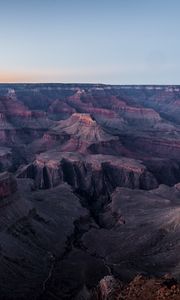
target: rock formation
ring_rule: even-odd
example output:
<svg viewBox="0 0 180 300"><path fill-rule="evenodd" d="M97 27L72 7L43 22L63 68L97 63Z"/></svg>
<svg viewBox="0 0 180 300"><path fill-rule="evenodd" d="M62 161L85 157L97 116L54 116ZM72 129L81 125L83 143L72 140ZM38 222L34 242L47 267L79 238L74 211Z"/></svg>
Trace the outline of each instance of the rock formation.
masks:
<svg viewBox="0 0 180 300"><path fill-rule="evenodd" d="M19 169L16 175L20 178L33 178L39 188L48 188L53 187L64 181L71 185L75 189L86 193L90 196L96 197L111 192L116 186L123 186L133 188L139 188L148 189L155 188L157 184L156 180L150 172L138 161L126 158L119 158L112 156L98 154L96 155L85 155L70 153L65 153L54 151L49 151L39 155L34 162Z"/></svg>
<svg viewBox="0 0 180 300"><path fill-rule="evenodd" d="M180 90L179 86L119 86L95 84L3 84L0 87L0 247L0 284L1 298L5 300L49 300L60 299L91 300L114 299L135 300L139 299L160 300L179 300L180 260L180 160L179 156L180 144L180 127L179 108Z"/></svg>
<svg viewBox="0 0 180 300"><path fill-rule="evenodd" d="M144 276L139 275L134 278L134 280L127 285L125 285L121 282L116 279L112 276L107 276L102 279L99 284L97 290L93 292L89 299L93 300L118 300L122 299L127 300L137 300L139 299L144 300L148 299L149 300L180 300L180 287L175 279L170 277L158 279L144 277Z"/></svg>

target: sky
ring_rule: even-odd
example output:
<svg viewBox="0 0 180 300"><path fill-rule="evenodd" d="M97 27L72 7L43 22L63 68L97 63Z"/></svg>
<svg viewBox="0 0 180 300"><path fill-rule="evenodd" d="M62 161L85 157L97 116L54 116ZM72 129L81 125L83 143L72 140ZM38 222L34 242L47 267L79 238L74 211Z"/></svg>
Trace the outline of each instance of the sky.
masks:
<svg viewBox="0 0 180 300"><path fill-rule="evenodd" d="M0 0L0 82L78 82L120 84L180 84L180 0L174 0L100 0Z"/></svg>

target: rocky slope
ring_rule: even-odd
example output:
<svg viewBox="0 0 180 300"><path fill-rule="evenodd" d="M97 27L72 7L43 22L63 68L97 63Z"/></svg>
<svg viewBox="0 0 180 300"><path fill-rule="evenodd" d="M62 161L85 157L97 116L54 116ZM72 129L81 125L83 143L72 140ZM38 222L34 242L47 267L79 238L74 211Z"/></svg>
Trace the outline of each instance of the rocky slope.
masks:
<svg viewBox="0 0 180 300"><path fill-rule="evenodd" d="M180 300L180 287L175 279L170 277L166 277L161 279L147 278L143 276L138 276L131 282L127 285L125 285L120 281L119 281L112 276L106 276L101 280L97 289L93 294L89 296L89 299L100 300L119 300L123 299L128 300L139 300L137 299L146 300L170 300L168 299L175 300Z"/></svg>
<svg viewBox="0 0 180 300"><path fill-rule="evenodd" d="M167 272L179 280L179 264L180 260L179 253L179 233L180 229L179 222L179 201L180 191L176 187L160 186L160 188L148 191L136 190L125 188L118 188L112 195L110 203L105 205L99 209L99 219L97 223L97 218L84 221L77 224L76 233L72 242L71 247L67 255L57 262L53 270L52 275L48 282L46 290L40 299L91 299L92 293L93 295L92 299L117 299L105 297L96 298L93 292L95 283L102 274L115 277L122 282L124 299L134 299L133 294L144 297L148 295L150 300L156 300L150 292L148 280L143 279L136 288L131 288L131 293L128 294L129 287L127 283L140 274L146 276L167 276ZM175 299L179 299L179 291L177 286L174 291ZM150 283L152 287L156 284L154 278ZM121 295L120 291L116 289L116 295ZM171 291L164 296L173 294L173 289ZM90 215L92 219L92 206L91 205ZM154 287L156 293L158 288Z"/></svg>
<svg viewBox="0 0 180 300"><path fill-rule="evenodd" d="M0 228L1 254L0 267L1 267L0 280L1 299L34 299L46 289L46 284L53 268L56 259L63 257L66 252L66 248L68 244L68 240L74 232L75 228L75 221L88 215L86 209L81 207L79 200L72 192L70 188L66 185L59 186L58 188L44 192L37 191L31 192L33 186L31 181L25 180L18 180L19 190L6 200L9 204L1 208L0 215Z"/></svg>
<svg viewBox="0 0 180 300"><path fill-rule="evenodd" d="M150 283L145 278L135 279L129 286L124 283L128 278L132 279L136 274L143 273L147 275L162 275L169 273L179 278L179 203L180 192L179 185L171 188L167 186L161 186L157 189L148 191L136 190L125 188L119 188L113 193L109 204L105 204L99 211L99 223L94 218L92 212L94 208L87 205L82 198L75 196L69 186L63 184L48 190L36 190L33 181L26 179L18 179L18 190L14 190L12 194L6 197L6 205L1 208L0 234L1 246L1 263L0 286L2 299L52 299L56 298L63 299L91 299L90 296L94 295L92 299L95 299L94 288L103 277L115 275L121 280L123 289L119 290L119 281L116 282L116 295L124 294L124 299L135 299L134 295L142 298L149 295L149 299L157 299L151 297L150 290L156 295L172 295L179 296L177 285L172 289L164 285L160 291L156 287L156 282L153 278ZM104 291L103 279L100 283L100 292Z"/></svg>

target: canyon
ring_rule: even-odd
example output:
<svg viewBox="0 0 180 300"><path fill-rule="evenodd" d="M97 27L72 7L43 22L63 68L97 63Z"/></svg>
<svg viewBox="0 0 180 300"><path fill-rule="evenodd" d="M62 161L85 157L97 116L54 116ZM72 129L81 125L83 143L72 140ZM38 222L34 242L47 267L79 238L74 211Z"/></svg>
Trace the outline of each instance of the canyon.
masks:
<svg viewBox="0 0 180 300"><path fill-rule="evenodd" d="M180 155L180 86L132 86L96 84L0 84L0 91L0 258L0 282L1 300L49 300L53 299L98 300L123 299L127 300L146 299L152 300L171 299L180 300Z"/></svg>

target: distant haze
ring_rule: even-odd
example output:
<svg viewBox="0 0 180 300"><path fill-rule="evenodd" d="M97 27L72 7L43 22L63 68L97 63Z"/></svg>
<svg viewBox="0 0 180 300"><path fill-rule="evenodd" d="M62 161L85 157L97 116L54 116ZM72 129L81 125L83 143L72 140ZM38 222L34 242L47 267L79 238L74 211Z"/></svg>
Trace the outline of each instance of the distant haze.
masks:
<svg viewBox="0 0 180 300"><path fill-rule="evenodd" d="M179 57L180 49L180 2L176 0L151 0L30 0L0 0L0 82L90 82L120 84L180 84L180 61Z"/></svg>

